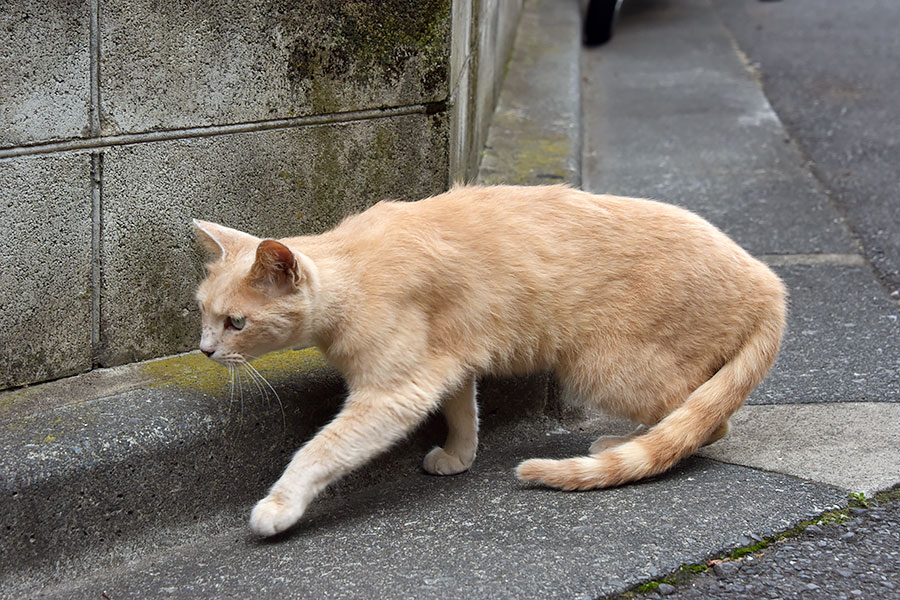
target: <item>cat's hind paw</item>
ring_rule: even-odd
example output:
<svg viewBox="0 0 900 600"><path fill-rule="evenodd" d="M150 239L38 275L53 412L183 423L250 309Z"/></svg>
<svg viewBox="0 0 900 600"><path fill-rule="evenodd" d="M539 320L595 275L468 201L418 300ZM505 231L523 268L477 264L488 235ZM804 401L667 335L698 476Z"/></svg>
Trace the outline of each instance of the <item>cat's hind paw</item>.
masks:
<svg viewBox="0 0 900 600"><path fill-rule="evenodd" d="M426 472L435 475L454 475L468 470L474 460L474 457L467 462L456 456L448 453L442 447L435 447L426 455L423 461L423 467Z"/></svg>
<svg viewBox="0 0 900 600"><path fill-rule="evenodd" d="M271 494L258 502L251 512L250 521L250 528L257 535L267 537L283 532L296 523L303 514L303 508L286 500L283 496L276 494Z"/></svg>

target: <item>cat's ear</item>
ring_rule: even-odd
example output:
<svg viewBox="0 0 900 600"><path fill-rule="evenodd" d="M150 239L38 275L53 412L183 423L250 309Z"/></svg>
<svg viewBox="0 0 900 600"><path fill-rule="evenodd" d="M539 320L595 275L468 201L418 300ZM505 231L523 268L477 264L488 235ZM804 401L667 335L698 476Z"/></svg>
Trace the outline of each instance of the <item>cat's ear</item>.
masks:
<svg viewBox="0 0 900 600"><path fill-rule="evenodd" d="M255 237L240 231L210 222L193 219L193 225L195 233L198 239L208 252L214 261L221 259L242 247L257 240Z"/></svg>
<svg viewBox="0 0 900 600"><path fill-rule="evenodd" d="M249 274L250 280L254 282L288 291L301 288L309 278L312 267L310 260L301 254L295 252L282 243L275 240L268 239L260 242L257 248L255 260Z"/></svg>

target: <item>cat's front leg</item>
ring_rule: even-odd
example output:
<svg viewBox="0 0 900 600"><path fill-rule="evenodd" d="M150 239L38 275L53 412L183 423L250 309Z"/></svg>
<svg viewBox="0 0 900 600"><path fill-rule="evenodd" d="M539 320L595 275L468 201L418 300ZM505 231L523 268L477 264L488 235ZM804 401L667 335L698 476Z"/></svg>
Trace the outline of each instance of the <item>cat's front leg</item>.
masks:
<svg viewBox="0 0 900 600"><path fill-rule="evenodd" d="M423 468L429 473L437 475L451 475L467 471L475 459L478 441L478 423L475 376L471 374L460 387L443 401L442 409L448 428L448 435L443 447L435 447L423 459Z"/></svg>
<svg viewBox="0 0 900 600"><path fill-rule="evenodd" d="M370 390L351 391L344 408L337 417L296 453L282 476L273 486L268 495L255 505L250 518L250 527L256 534L270 536L286 530L299 520L312 500L329 484L388 448L419 424L436 406L445 387L441 385L430 386L412 385L407 389L392 393Z"/></svg>

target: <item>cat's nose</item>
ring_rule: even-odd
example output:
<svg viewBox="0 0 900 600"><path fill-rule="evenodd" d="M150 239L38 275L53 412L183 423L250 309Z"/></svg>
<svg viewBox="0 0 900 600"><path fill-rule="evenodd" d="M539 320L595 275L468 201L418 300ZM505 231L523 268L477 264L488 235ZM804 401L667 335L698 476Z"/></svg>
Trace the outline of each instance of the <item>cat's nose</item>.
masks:
<svg viewBox="0 0 900 600"><path fill-rule="evenodd" d="M205 327L199 343L199 348L207 357L211 357L215 353L217 344L215 339Z"/></svg>

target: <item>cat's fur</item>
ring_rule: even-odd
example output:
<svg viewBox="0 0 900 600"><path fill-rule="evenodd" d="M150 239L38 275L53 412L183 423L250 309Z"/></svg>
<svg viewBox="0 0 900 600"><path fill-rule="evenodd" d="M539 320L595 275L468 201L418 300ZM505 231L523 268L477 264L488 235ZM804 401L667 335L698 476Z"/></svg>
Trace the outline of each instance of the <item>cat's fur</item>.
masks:
<svg viewBox="0 0 900 600"><path fill-rule="evenodd" d="M423 466L430 473L451 474L467 470L475 458L477 441L476 375L554 371L574 396L650 428L621 438L600 438L585 457L562 460L528 459L516 469L520 479L571 491L613 486L657 474L727 432L728 420L774 363L785 322L785 290L778 277L706 221L682 209L653 201L594 195L564 187L458 187L442 195L412 203L383 202L320 235L267 241L216 224L194 221L199 237L215 257L197 295L204 316L201 348L215 360L230 365L284 347L316 345L343 374L351 391L340 414L297 452L284 473L251 513L251 528L260 535L272 535L295 524L313 498L330 483L390 447L441 406L450 430L445 444L426 455ZM228 317L246 319L242 331L229 326Z"/></svg>

